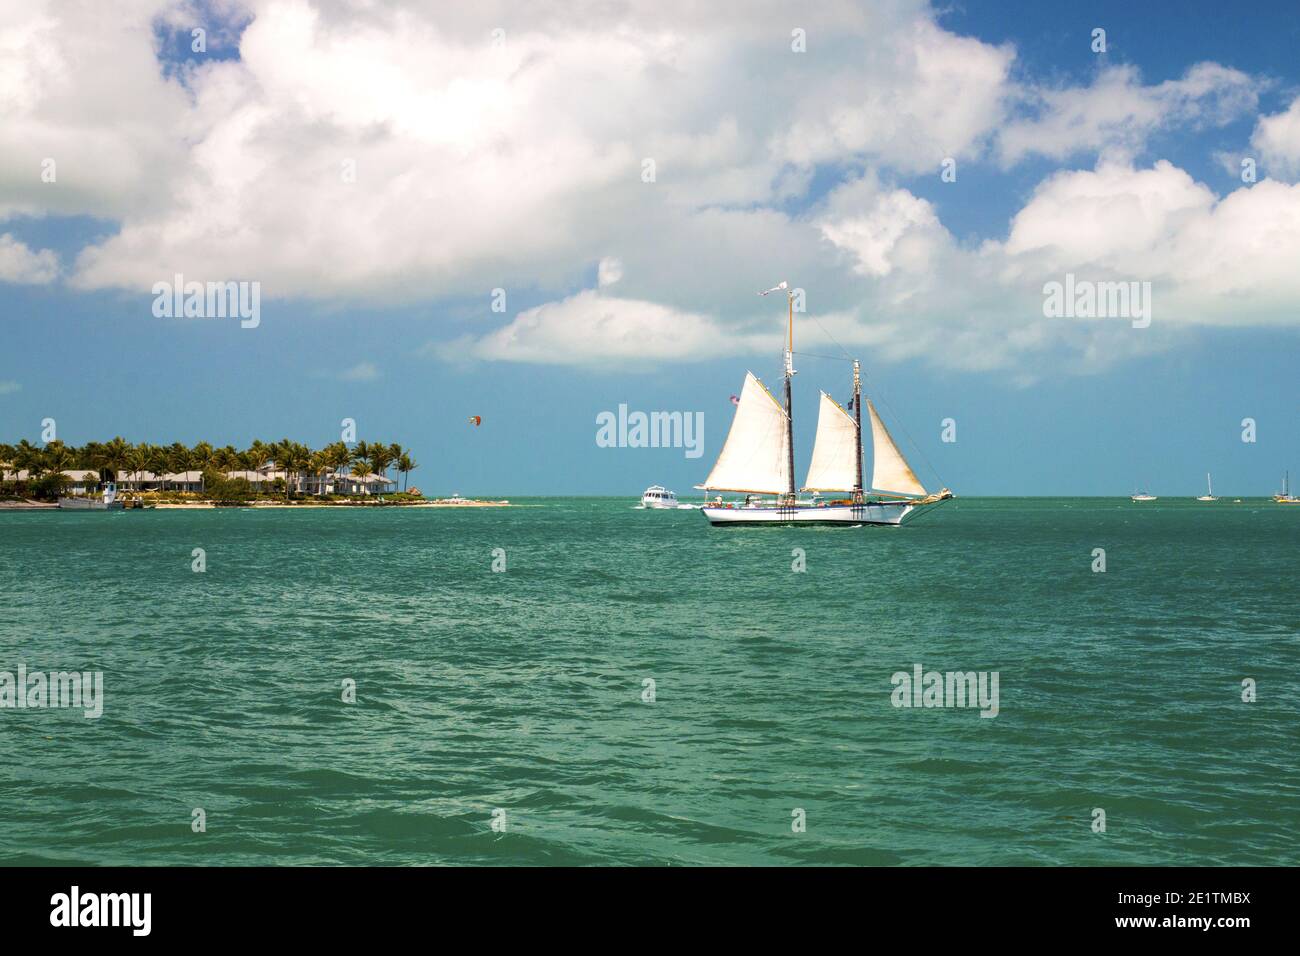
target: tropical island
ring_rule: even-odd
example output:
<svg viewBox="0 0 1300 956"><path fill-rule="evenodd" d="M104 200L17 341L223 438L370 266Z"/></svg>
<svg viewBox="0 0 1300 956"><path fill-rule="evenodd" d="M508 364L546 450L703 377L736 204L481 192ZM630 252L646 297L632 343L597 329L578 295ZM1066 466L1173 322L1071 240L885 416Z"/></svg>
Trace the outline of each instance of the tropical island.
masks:
<svg viewBox="0 0 1300 956"><path fill-rule="evenodd" d="M15 445L0 444L0 504L52 507L59 498L97 495L111 481L129 507L308 506L335 505L398 506L453 506L498 505L504 502L478 502L458 497L429 502L416 487L408 487L410 473L419 467L408 450L396 443L358 441L351 446L341 441L316 449L289 439L268 443L256 440L244 451L229 445L218 448L204 441L191 447L179 442L169 445L135 444L119 438L72 447L56 440L39 447L24 439ZM388 476L391 468L401 479L400 491L397 478Z"/></svg>

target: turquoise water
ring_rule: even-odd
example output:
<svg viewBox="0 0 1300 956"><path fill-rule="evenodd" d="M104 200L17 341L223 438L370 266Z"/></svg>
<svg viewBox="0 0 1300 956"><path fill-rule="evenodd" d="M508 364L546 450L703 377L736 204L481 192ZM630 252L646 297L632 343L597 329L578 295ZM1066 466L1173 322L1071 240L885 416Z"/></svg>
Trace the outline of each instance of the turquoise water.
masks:
<svg viewBox="0 0 1300 956"><path fill-rule="evenodd" d="M1300 509L1261 502L959 499L901 529L711 529L697 512L643 512L615 499L545 499L496 510L161 511L117 514L0 513L0 671L102 670L105 712L95 721L74 710L0 709L0 862L123 864L854 864L1298 864L1300 856L1300 775L1297 756ZM892 673L928 669L998 671L1000 714L987 720L974 709L892 707ZM1243 678L1257 681L1258 701L1241 702ZM192 572L193 548L206 549L207 572ZM1093 573L1093 548L1105 548L1107 572ZM1105 809L1106 833L1092 833L1093 808ZM505 548L506 572L492 572L493 548ZM356 680L356 703L341 701L343 680ZM192 810L205 810L207 832L192 832ZM804 549L806 572L792 572L792 548ZM806 812L806 833L792 833L793 810ZM654 679L655 701L642 702L644 679Z"/></svg>

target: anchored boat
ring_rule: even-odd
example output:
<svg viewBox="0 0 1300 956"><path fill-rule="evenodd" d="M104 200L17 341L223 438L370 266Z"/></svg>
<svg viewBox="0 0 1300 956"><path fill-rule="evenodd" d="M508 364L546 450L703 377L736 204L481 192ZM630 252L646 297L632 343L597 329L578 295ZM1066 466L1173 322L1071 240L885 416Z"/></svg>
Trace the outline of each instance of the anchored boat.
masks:
<svg viewBox="0 0 1300 956"><path fill-rule="evenodd" d="M1289 470L1284 473L1282 489L1280 493L1273 496L1273 501L1282 504L1300 504L1300 498L1291 494L1289 483Z"/></svg>
<svg viewBox="0 0 1300 956"><path fill-rule="evenodd" d="M714 467L699 490L746 493L744 502L723 502L720 495L700 509L714 526L759 524L898 525L917 509L953 497L947 487L934 494L928 492L905 460L870 400L866 401L873 442L872 493L867 493L863 485L862 404L860 362L853 360L852 415L823 390L813 453L803 491L816 493L843 492L849 497L799 501L795 489L791 387L793 374L793 295L786 281L760 295L784 290L788 299L788 337L784 357L784 404L778 401L752 371L747 373L730 430Z"/></svg>
<svg viewBox="0 0 1300 956"><path fill-rule="evenodd" d="M124 503L116 500L116 483L109 482L104 485L102 495L97 497L88 496L68 497L58 497L58 507L63 510L113 511L124 510Z"/></svg>
<svg viewBox="0 0 1300 956"><path fill-rule="evenodd" d="M1207 471L1207 494L1196 498L1197 501L1206 502L1215 502L1219 500L1217 497L1213 496L1211 477Z"/></svg>

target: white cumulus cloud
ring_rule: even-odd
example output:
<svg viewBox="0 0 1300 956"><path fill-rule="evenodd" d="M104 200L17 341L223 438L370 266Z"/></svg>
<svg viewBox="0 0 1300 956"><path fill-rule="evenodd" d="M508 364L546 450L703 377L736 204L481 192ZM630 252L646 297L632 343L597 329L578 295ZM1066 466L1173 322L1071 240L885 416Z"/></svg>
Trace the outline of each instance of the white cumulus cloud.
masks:
<svg viewBox="0 0 1300 956"><path fill-rule="evenodd" d="M1062 352L1088 368L1159 340L1109 326L1043 320L1040 287L1066 271L1153 282L1157 326L1297 323L1300 301L1293 265L1300 245L1296 187L1282 182L1300 163L1300 105L1260 121L1252 141L1268 178L1220 196L1171 162L1134 160L1157 132L1222 125L1256 110L1260 81L1229 67L1201 62L1174 79L1147 84L1133 66L1104 67L1084 86L1045 85L1017 70L1016 48L954 33L925 0L804 4L767 0L389 5L313 0L226 0L194 6L172 0L0 0L0 222L22 216L93 215L114 225L63 268L75 288L147 291L178 272L196 281L260 281L263 296L383 305L467 298L484 302L497 287L547 300L489 332L444 343L440 355L605 367L779 349L780 328L753 294L786 278L808 293L807 333L819 322L838 338L888 358L917 357L952 368L1009 368ZM942 221L943 202L902 187L912 173L938 176L943 159L1013 165L1031 156L1085 164L1015 188L1027 195L1003 234L959 240ZM183 66L158 61L158 30L184 31L199 10L218 45L237 41L239 56L198 58ZM51 282L61 270L52 250L32 251L7 232L0 239L0 280ZM360 382L379 371L363 362L342 374ZM46 158L57 164L53 183L40 177ZM793 29L804 30L805 52L792 48ZM596 266L596 288L575 292Z"/></svg>
<svg viewBox="0 0 1300 956"><path fill-rule="evenodd" d="M1251 139L1251 146L1259 152L1265 171L1274 177L1290 179L1300 178L1300 96L1297 96L1284 112L1260 118Z"/></svg>
<svg viewBox="0 0 1300 956"><path fill-rule="evenodd" d="M56 254L49 249L34 251L8 233L2 233L0 237L0 281L24 284L44 284L52 282L58 276L58 259Z"/></svg>
<svg viewBox="0 0 1300 956"><path fill-rule="evenodd" d="M1109 67L1100 71L1090 86L1054 88L1030 86L1020 92L1031 115L1008 122L998 136L999 153L1004 163L1011 164L1033 154L1061 160L1072 156L1116 152L1132 153L1142 147L1153 131L1179 124L1197 127L1222 125L1252 112L1257 107L1259 83L1245 73L1213 63L1199 63L1188 69L1182 78L1144 86L1138 69L1130 65Z"/></svg>
<svg viewBox="0 0 1300 956"><path fill-rule="evenodd" d="M464 339L444 347L446 356L550 364L597 364L611 359L635 365L655 360L700 360L711 356L724 340L728 351L779 348L780 333L738 335L705 315L680 311L652 302L610 296L595 290L585 290L570 297L521 312L506 326L477 339Z"/></svg>

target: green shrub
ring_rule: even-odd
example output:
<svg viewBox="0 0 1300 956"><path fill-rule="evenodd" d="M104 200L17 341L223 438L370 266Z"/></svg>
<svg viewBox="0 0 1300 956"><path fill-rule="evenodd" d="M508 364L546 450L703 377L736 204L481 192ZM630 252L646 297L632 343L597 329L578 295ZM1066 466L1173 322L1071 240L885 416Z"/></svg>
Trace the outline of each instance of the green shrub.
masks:
<svg viewBox="0 0 1300 956"><path fill-rule="evenodd" d="M209 470L204 472L203 481L207 496L217 504L226 505L234 505L247 504L252 495L252 489L250 483L244 478L229 479L217 472Z"/></svg>
<svg viewBox="0 0 1300 956"><path fill-rule="evenodd" d="M28 481L28 492L31 497L40 500L54 500L64 493L70 483L68 477L60 472L54 472Z"/></svg>

